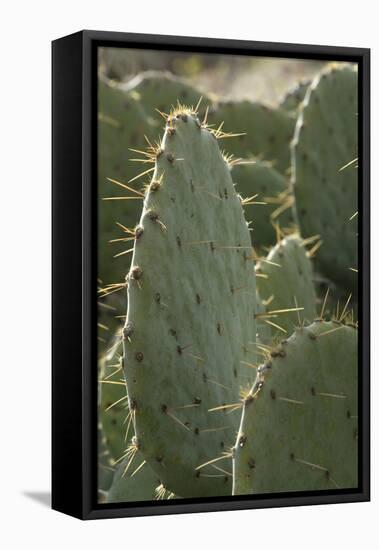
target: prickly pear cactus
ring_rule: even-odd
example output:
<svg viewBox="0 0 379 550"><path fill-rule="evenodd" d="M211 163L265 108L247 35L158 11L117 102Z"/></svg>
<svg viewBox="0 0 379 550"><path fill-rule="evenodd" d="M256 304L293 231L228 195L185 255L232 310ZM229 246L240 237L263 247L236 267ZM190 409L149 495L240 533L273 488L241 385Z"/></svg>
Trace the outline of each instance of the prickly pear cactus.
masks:
<svg viewBox="0 0 379 550"><path fill-rule="evenodd" d="M316 258L316 264L322 273L338 284L350 289L356 285L356 274L352 270L357 269L357 228L358 172L354 161L357 157L358 118L357 89L357 71L351 67L344 65L329 68L321 73L312 83L307 92L297 123L292 148L292 173L296 203L296 209L302 234L305 238L317 234L321 237L323 244Z"/></svg>
<svg viewBox="0 0 379 550"><path fill-rule="evenodd" d="M280 103L280 107L285 110L290 111L295 111L299 109L302 102L303 101L311 81L307 80L298 83L287 92Z"/></svg>
<svg viewBox="0 0 379 550"><path fill-rule="evenodd" d="M271 161L274 168L285 175L290 167L290 143L292 139L296 120L294 116L284 110L271 108L259 103L247 101L240 102L227 102L221 103L213 109L209 116L210 122L218 124L224 123L222 129L227 132L242 134L227 143L227 150L239 157L253 155L267 161Z"/></svg>
<svg viewBox="0 0 379 550"><path fill-rule="evenodd" d="M125 90L139 101L143 107L147 116L151 117L155 120L157 117L157 108L160 112L167 113L178 104L177 103L196 106L201 97L201 107L203 111L210 103L208 97L184 80L177 77L168 72L152 71L147 71L138 75L132 80L128 84Z"/></svg>
<svg viewBox="0 0 379 550"><path fill-rule="evenodd" d="M122 319L122 314L124 314L126 302L125 297L126 291L123 296L119 291L118 293L111 293L104 297L103 298L100 294L97 303L97 309L98 315L97 319L98 337L98 359L100 360L112 350L115 343L120 337L123 322Z"/></svg>
<svg viewBox="0 0 379 550"><path fill-rule="evenodd" d="M357 487L357 335L356 328L332 322L317 322L305 328L300 328L272 354L272 358L259 368L256 382L244 402L241 424L234 451L234 480L233 495L253 494Z"/></svg>
<svg viewBox="0 0 379 550"><path fill-rule="evenodd" d="M97 487L99 491L107 491L111 485L113 480L114 472L113 461L107 446L102 430L101 424L99 424L98 429L98 466Z"/></svg>
<svg viewBox="0 0 379 550"><path fill-rule="evenodd" d="M115 255L125 250L124 242L118 241L112 243L108 241L125 237L117 222L132 228L137 223L141 209L142 199L141 194L129 192L119 185L109 180L115 180L125 185L140 172L141 164L129 161L137 155L128 148L139 148L146 145L144 134L151 135L151 126L145 114L138 101L114 85L99 81L98 102L98 195L99 199L98 210L98 275L104 284L117 283L122 279L125 262L121 262ZM143 180L139 179L135 181L137 190L141 191ZM121 199L116 197L130 197Z"/></svg>
<svg viewBox="0 0 379 550"><path fill-rule="evenodd" d="M284 330L288 335L292 334L294 327L304 321L312 321L316 316L316 296L313 281L312 265L304 242L298 235L294 234L282 239L270 252L266 258L261 261L257 270L260 275L257 280L260 294L263 300L269 301L269 305L266 309L264 321L280 331ZM293 310L286 313L286 309Z"/></svg>
<svg viewBox="0 0 379 550"><path fill-rule="evenodd" d="M244 205L244 209L246 220L251 223L251 237L255 249L259 249L265 246L270 246L276 242L276 233L274 225L279 223L281 227L289 227L294 224L292 206L293 197L290 192L287 180L267 162L257 160L253 163L245 163L237 164L232 167L231 174L237 190L243 197L254 197L251 202Z"/></svg>
<svg viewBox="0 0 379 550"><path fill-rule="evenodd" d="M124 360L130 406L135 420L136 445L167 489L182 497L231 494L231 450L239 420L233 405L238 399L240 387L248 384L255 370L246 366L254 362L256 329L254 319L255 295L255 280L249 233L241 205L216 139L220 134L201 126L196 114L190 110L183 109L170 115L161 148L157 153L153 178L145 200L128 279L128 310L124 333Z"/></svg>
<svg viewBox="0 0 379 550"><path fill-rule="evenodd" d="M99 416L102 426L102 430L106 444L114 461L118 461L123 454L128 444L128 440L133 434L132 426L128 422L128 412L127 389L122 366L122 345L117 345L117 341L110 352L105 357L100 360L99 391Z"/></svg>
<svg viewBox="0 0 379 550"><path fill-rule="evenodd" d="M116 469L111 486L108 491L106 501L108 503L113 503L147 501L151 501L159 498L159 494L166 498L171 497L171 493L160 488L160 482L158 477L144 459L141 453L137 453L132 463L130 456L126 456Z"/></svg>
<svg viewBox="0 0 379 550"><path fill-rule="evenodd" d="M261 298L257 289L256 296L256 313L255 311L257 334L257 342L265 343L269 343L271 341L272 335L271 327L265 318L266 313L266 307Z"/></svg>

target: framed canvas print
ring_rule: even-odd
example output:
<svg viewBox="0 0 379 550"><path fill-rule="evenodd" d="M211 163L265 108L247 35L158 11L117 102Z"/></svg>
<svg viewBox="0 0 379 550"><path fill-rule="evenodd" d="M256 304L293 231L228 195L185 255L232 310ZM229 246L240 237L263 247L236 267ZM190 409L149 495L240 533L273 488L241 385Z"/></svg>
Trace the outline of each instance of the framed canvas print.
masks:
<svg viewBox="0 0 379 550"><path fill-rule="evenodd" d="M53 508L83 519L362 501L369 500L369 55L367 49L85 31L53 41Z"/></svg>

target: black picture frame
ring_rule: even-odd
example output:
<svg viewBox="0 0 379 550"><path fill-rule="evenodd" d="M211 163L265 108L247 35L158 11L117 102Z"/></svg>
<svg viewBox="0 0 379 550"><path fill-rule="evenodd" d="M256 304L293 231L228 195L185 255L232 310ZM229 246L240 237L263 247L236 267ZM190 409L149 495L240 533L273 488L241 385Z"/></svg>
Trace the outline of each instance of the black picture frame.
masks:
<svg viewBox="0 0 379 550"><path fill-rule="evenodd" d="M52 508L81 519L89 519L243 509L366 501L370 499L370 49L359 48L276 43L108 32L85 30L52 42L52 113L53 247L52 376ZM99 46L158 49L246 55L252 55L357 62L359 69L359 176L360 180L359 209L359 294L360 298L359 377L359 487L355 490L336 490L310 493L272 494L261 496L244 496L121 504L98 504L96 496L96 398L96 211L97 83L97 50Z"/></svg>

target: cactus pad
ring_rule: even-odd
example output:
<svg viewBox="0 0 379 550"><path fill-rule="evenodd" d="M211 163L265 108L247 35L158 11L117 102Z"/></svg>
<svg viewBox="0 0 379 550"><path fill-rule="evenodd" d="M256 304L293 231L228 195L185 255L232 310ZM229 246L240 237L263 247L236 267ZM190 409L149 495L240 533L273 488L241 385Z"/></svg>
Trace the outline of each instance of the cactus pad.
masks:
<svg viewBox="0 0 379 550"><path fill-rule="evenodd" d="M112 483L108 491L106 503L113 503L147 501L152 501L157 498L157 494L156 490L160 483L158 476L153 471L150 466L146 463L140 453L138 452L132 467L130 465L130 458L126 457L118 466L115 472Z"/></svg>
<svg viewBox="0 0 379 550"><path fill-rule="evenodd" d="M141 164L130 162L130 159L136 156L129 148L139 148L146 145L144 134L151 135L151 127L138 101L115 86L99 81L98 104L99 115L98 132L98 195L99 199L98 208L98 275L104 284L116 283L121 280L125 264L113 256L124 249L122 242L109 243L110 240L125 236L117 226L116 221L127 227L134 227L139 218L142 205L141 197L135 194L133 199L115 201L115 197L134 195L118 185L110 182L108 178L127 184L129 180L135 177L141 171Z"/></svg>
<svg viewBox="0 0 379 550"><path fill-rule="evenodd" d="M299 109L301 104L304 99L309 86L311 82L308 80L300 82L290 89L287 92L280 103L280 107L285 110L290 111L295 111Z"/></svg>
<svg viewBox="0 0 379 550"><path fill-rule="evenodd" d="M275 322L287 331L288 335L292 334L295 325L299 325L299 320L311 322L316 317L316 297L313 282L312 264L307 255L307 251L301 238L296 235L291 235L280 241L271 251L265 260L260 263L258 272L266 276L257 278L260 295L263 300L271 300L267 312L295 308L303 308L302 310L290 312L267 318L268 322Z"/></svg>
<svg viewBox="0 0 379 550"><path fill-rule="evenodd" d="M299 329L272 354L272 358L258 369L257 379L249 396L245 399L240 429L235 447L234 466L234 494L253 494L357 487L357 337L357 328L332 322L316 322L310 326Z"/></svg>
<svg viewBox="0 0 379 550"><path fill-rule="evenodd" d="M210 102L208 98L201 92L192 86L184 80L177 77L168 72L152 71L148 71L140 74L130 81L125 89L132 96L139 100L144 109L147 116L156 119L158 115L156 109L165 113L169 112L171 108L176 106L178 102L182 104L191 105L196 105L202 96L201 106L204 110Z"/></svg>
<svg viewBox="0 0 379 550"><path fill-rule="evenodd" d="M121 317L125 310L125 293L117 292L119 293L112 293L103 297L100 295L97 302L97 311L98 315L97 319L98 335L98 359L101 360L113 346L116 339L120 337L122 326L122 322Z"/></svg>
<svg viewBox="0 0 379 550"><path fill-rule="evenodd" d="M134 415L136 440L139 450L168 490L183 497L231 494L231 449L239 423L238 414L223 406L237 402L240 386L248 384L254 371L242 363L254 362L255 323L254 318L255 296L255 279L249 233L239 198L235 192L228 168L221 154L215 134L200 125L197 115L190 110L182 110L170 116L160 151L157 155L153 180L146 196L140 223L141 233L135 243L132 264L128 277L128 310L124 334L124 357L130 408ZM202 466L222 454L224 460Z"/></svg>
<svg viewBox="0 0 379 550"><path fill-rule="evenodd" d="M126 420L128 412L127 390L122 367L122 359L120 353L120 345L117 347L114 346L114 350L100 360L99 395L99 415L106 444L114 461L119 460L127 446L127 441L126 434L128 425ZM129 437L133 436L133 432L130 428L129 433Z"/></svg>
<svg viewBox="0 0 379 550"><path fill-rule="evenodd" d="M210 122L218 124L224 123L222 128L225 132L244 133L233 140L228 140L227 148L229 152L239 156L245 156L254 155L264 160L272 162L273 167L284 175L290 167L290 144L293 134L296 120L292 114L280 109L275 109L262 104L245 101L239 102L229 102L221 103L213 109L209 116Z"/></svg>
<svg viewBox="0 0 379 550"><path fill-rule="evenodd" d="M256 318L257 338L257 342L266 343L271 341L272 334L270 324L266 323L263 315L266 314L266 308L257 290L256 295Z"/></svg>
<svg viewBox="0 0 379 550"><path fill-rule="evenodd" d="M260 202L264 202L267 204L253 204L244 206L244 210L247 221L251 223L252 230L251 235L254 248L259 249L263 246L270 246L276 242L276 233L273 223L280 223L280 227L290 227L293 223L293 214L290 205L291 198L289 194L288 185L286 179L266 162L257 160L254 164L237 164L233 166L231 172L233 180L236 185L236 191L244 197L250 197L258 195L254 200ZM287 203L289 208L285 208Z"/></svg>
<svg viewBox="0 0 379 550"><path fill-rule="evenodd" d="M97 452L98 460L97 485L98 490L102 492L108 490L112 483L113 477L114 475L113 460L108 449L105 438L102 431L101 423L98 427L98 454Z"/></svg>
<svg viewBox="0 0 379 550"><path fill-rule="evenodd" d="M358 173L355 163L348 164L357 158L358 118L357 89L357 72L349 66L331 67L320 74L312 83L308 90L297 123L292 148L292 174L296 199L296 208L302 235L306 238L316 234L320 235L323 243L316 257L316 264L322 273L338 284L352 288L356 283L356 274L350 270L357 268L357 218L352 218L357 211L358 189Z"/></svg>

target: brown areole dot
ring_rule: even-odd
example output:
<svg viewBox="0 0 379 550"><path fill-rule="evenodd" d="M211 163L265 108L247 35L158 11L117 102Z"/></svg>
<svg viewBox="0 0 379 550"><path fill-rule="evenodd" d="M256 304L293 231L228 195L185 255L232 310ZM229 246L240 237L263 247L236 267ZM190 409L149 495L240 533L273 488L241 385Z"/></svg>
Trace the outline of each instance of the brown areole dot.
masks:
<svg viewBox="0 0 379 550"><path fill-rule="evenodd" d="M134 280L139 280L142 276L143 272L141 268L139 266L135 266L130 270L129 274L129 278L130 278Z"/></svg>
<svg viewBox="0 0 379 550"><path fill-rule="evenodd" d="M144 358L144 356L142 352L138 351L135 354L135 358L137 362L142 362Z"/></svg>
<svg viewBox="0 0 379 550"><path fill-rule="evenodd" d="M161 184L159 180L152 180L149 187L149 191L154 192L155 192L160 188Z"/></svg>
<svg viewBox="0 0 379 550"><path fill-rule="evenodd" d="M244 406L246 407L250 405L255 399L255 398L250 392L244 400Z"/></svg>
<svg viewBox="0 0 379 550"><path fill-rule="evenodd" d="M153 210L148 210L148 213L147 211L146 215L152 222L156 222L158 219L159 218L158 213Z"/></svg>
<svg viewBox="0 0 379 550"><path fill-rule="evenodd" d="M144 228L141 226L137 226L135 229L135 239L138 240L142 235L144 231Z"/></svg>
<svg viewBox="0 0 379 550"><path fill-rule="evenodd" d="M123 337L124 339L128 339L131 335L133 333L134 329L133 323L130 320L123 329Z"/></svg>
<svg viewBox="0 0 379 550"><path fill-rule="evenodd" d="M132 438L132 444L139 450L141 447L141 441L134 435Z"/></svg>
<svg viewBox="0 0 379 550"><path fill-rule="evenodd" d="M247 436L243 434L239 437L238 442L238 446L242 448L245 444L247 440Z"/></svg>

